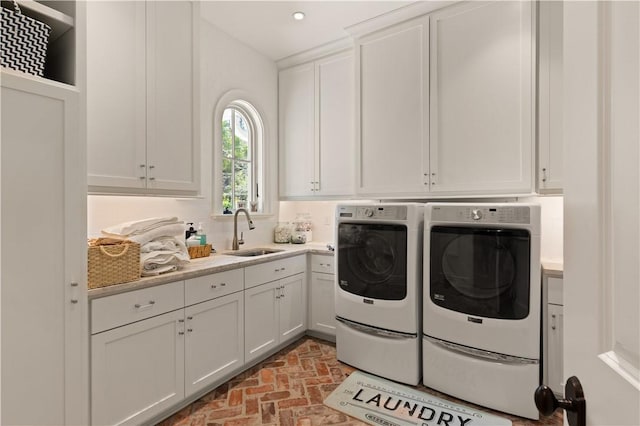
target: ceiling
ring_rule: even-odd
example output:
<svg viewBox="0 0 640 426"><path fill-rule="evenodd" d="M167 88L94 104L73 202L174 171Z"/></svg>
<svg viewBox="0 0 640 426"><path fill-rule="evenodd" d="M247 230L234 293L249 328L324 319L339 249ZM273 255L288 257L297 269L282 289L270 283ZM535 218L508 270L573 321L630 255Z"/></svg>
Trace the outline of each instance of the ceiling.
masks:
<svg viewBox="0 0 640 426"><path fill-rule="evenodd" d="M413 3L409 1L251 1L234 0L236 1L202 1L201 6L202 16L220 29L275 61L345 37L349 35L344 28L367 20ZM295 21L291 15L297 11L303 11L307 17L301 21Z"/></svg>

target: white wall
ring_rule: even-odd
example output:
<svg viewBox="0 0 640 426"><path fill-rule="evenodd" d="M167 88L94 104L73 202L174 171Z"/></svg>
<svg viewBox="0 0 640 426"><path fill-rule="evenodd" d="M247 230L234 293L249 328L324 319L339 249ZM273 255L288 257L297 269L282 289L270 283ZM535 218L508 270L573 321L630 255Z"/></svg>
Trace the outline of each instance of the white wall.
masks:
<svg viewBox="0 0 640 426"><path fill-rule="evenodd" d="M541 258L547 261L562 262L563 256L563 196L545 196L543 197L529 197L520 201L535 202L541 204ZM334 243L334 231L335 221L334 212L338 201L307 201L303 202L283 201L280 205L280 221L286 222L294 220L298 213L310 213L313 226L313 241Z"/></svg>
<svg viewBox="0 0 640 426"><path fill-rule="evenodd" d="M233 89L248 93L258 109L264 113L267 152L266 185L273 195L277 197L277 68L274 62L221 31L202 18L200 24L200 83L201 113L200 117L201 149L201 198L183 199L152 197L108 196L96 195L88 197L88 236L98 236L102 228L122 222L160 216L177 216L186 222L202 222L209 241L218 249L230 249L233 231L232 218L226 217L211 218L212 204L212 163L214 155L211 143L214 131L219 129L212 121L215 105L223 94ZM272 241L272 234L278 215L278 203L274 202L271 216L253 217L257 228L249 233L244 216L239 222L239 232L244 231L246 244L258 244Z"/></svg>

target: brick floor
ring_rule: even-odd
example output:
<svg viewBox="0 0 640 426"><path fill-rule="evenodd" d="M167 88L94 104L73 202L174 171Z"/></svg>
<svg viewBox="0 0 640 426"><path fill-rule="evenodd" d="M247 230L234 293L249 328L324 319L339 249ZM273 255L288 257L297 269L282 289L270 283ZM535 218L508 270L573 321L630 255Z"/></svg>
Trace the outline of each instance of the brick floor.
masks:
<svg viewBox="0 0 640 426"><path fill-rule="evenodd" d="M304 337L256 366L244 372L222 385L192 404L159 423L158 426L242 426L265 425L300 426L331 425L354 426L367 424L323 405L322 401L355 369L336 360L335 344L310 337ZM562 414L557 412L552 416L537 422L501 413L458 400L423 386L415 387L441 398L456 402L510 419L514 426L559 426L563 424Z"/></svg>

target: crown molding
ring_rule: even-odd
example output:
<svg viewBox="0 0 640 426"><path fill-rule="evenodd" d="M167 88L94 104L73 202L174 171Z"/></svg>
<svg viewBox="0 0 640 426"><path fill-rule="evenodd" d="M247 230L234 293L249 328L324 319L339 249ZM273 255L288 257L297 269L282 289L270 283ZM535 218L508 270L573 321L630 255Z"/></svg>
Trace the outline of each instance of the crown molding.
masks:
<svg viewBox="0 0 640 426"><path fill-rule="evenodd" d="M279 70L314 60L324 56L346 50L353 48L353 39L349 36L324 44L302 52L286 57L275 62Z"/></svg>

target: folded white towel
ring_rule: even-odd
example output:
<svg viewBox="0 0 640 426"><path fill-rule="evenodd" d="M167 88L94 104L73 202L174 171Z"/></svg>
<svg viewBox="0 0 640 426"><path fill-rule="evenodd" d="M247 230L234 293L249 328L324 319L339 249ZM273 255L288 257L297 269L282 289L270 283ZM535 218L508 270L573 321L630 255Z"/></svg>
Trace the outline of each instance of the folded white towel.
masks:
<svg viewBox="0 0 640 426"><path fill-rule="evenodd" d="M182 236L178 237L166 236L159 236L150 241L141 244L141 254L140 258L141 266L141 273L143 276L156 275L177 270L182 266L189 263L190 258L187 248L182 240ZM145 235L156 232L161 232L162 228L157 229L146 233Z"/></svg>
<svg viewBox="0 0 640 426"><path fill-rule="evenodd" d="M101 231L104 235L125 237L142 234L159 227L171 224L182 223L178 221L177 217L158 217L154 218L151 218L135 221L126 222L106 228Z"/></svg>
<svg viewBox="0 0 640 426"><path fill-rule="evenodd" d="M155 228L145 232L130 236L127 239L138 243L144 246L144 244L162 237L169 237L184 238L184 225L181 223L175 223L173 224L169 224Z"/></svg>

